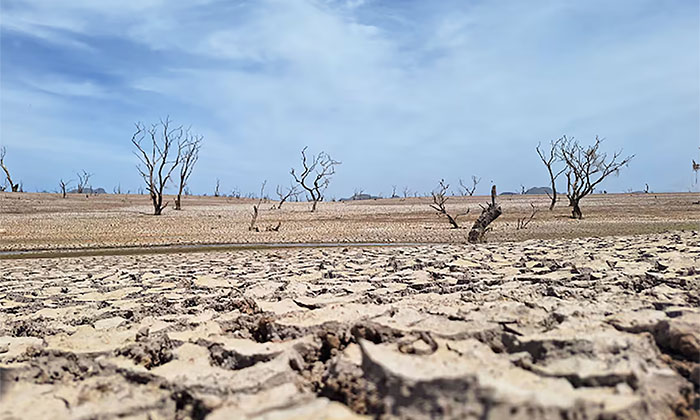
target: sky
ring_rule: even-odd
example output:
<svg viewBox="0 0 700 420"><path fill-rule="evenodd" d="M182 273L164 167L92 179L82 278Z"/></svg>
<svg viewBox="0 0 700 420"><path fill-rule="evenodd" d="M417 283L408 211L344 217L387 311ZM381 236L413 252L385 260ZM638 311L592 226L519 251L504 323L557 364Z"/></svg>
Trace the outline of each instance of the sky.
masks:
<svg viewBox="0 0 700 420"><path fill-rule="evenodd" d="M600 186L609 191L643 190L647 182L652 192L694 190L691 158L700 161L700 9L698 0L487 1L483 0L198 0L182 1L152 0L2 0L0 12L0 145L7 147L6 164L27 191L57 190L59 178L73 179L79 169L93 173L92 186L135 191L141 184L131 141L135 122L153 123L166 116L204 136L200 159L189 183L193 193L212 193L218 177L222 192L256 192L264 179L272 196L276 184L289 185L291 167L299 167L301 149L307 145L311 154L324 151L340 162L326 197L348 197L357 189L390 196L393 185L424 193L435 188L442 177L455 188L459 179L483 178L476 192L486 194L494 182L500 191L519 191L521 186L549 185L548 175L534 149L565 134L588 144L598 135L605 138L602 149L636 155L629 166Z"/></svg>

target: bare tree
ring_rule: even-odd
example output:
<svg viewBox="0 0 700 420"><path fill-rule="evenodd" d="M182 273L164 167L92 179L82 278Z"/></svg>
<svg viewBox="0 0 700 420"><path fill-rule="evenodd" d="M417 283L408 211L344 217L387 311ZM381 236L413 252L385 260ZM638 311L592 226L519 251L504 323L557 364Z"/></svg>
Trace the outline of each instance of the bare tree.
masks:
<svg viewBox="0 0 700 420"><path fill-rule="evenodd" d="M561 138L550 142L550 149L548 153L545 153L540 147L542 143L538 143L536 150L540 158L546 167L548 171L550 178L552 193L551 195L548 194L551 200L549 208L551 212L554 208L557 200L556 179L566 170L566 166L558 171L553 166L559 161L557 156L558 154L558 148L562 141L566 141L566 136Z"/></svg>
<svg viewBox="0 0 700 420"><path fill-rule="evenodd" d="M474 175L473 174L471 178L472 180L472 187L468 187L460 178L459 182L462 194L465 195L473 196L475 192L477 186L481 180L481 179Z"/></svg>
<svg viewBox="0 0 700 420"><path fill-rule="evenodd" d="M700 164L695 162L695 160L692 160L692 168L695 173L695 183L697 186L698 182L698 173L700 170Z"/></svg>
<svg viewBox="0 0 700 420"><path fill-rule="evenodd" d="M219 188L220 190L220 181L217 177L214 193L214 197L219 197L220 195Z"/></svg>
<svg viewBox="0 0 700 420"><path fill-rule="evenodd" d="M519 230L526 229L528 225L534 218L538 211L537 207L532 203L530 203L531 208L531 212L529 216L529 217L518 218L516 226L516 230Z"/></svg>
<svg viewBox="0 0 700 420"><path fill-rule="evenodd" d="M113 194L117 195L121 195L122 193L121 187L119 183L117 186L113 188Z"/></svg>
<svg viewBox="0 0 700 420"><path fill-rule="evenodd" d="M322 151L317 155L312 155L309 162L306 155L306 151L308 147L304 147L301 152L302 158L302 171L298 176L293 167L290 172L295 181L301 188L307 192L307 197L312 203L311 212L315 212L318 202L323 200L323 193L329 184L331 176L335 174L335 166L341 164L341 162L333 160L330 155Z"/></svg>
<svg viewBox="0 0 700 420"><path fill-rule="evenodd" d="M457 218L461 216L465 215L469 213L469 209L464 213L455 215L454 217L447 212L446 205L448 198L446 194L449 188L449 184L445 184L444 179L439 181L439 186L436 190L431 193L433 201L429 206L436 211L438 215L442 215L446 217L453 228L457 229L459 226L457 222Z"/></svg>
<svg viewBox="0 0 700 420"><path fill-rule="evenodd" d="M402 193L404 198L408 198L410 196L411 192L409 188L410 187L405 186L402 191Z"/></svg>
<svg viewBox="0 0 700 420"><path fill-rule="evenodd" d="M396 194L397 187L396 185L392 185L392 191L391 198L396 198L400 197Z"/></svg>
<svg viewBox="0 0 700 420"><path fill-rule="evenodd" d="M66 198L67 193L67 189L71 181L65 181L62 179L59 180L59 185L62 196L62 198Z"/></svg>
<svg viewBox="0 0 700 420"><path fill-rule="evenodd" d="M478 219L474 223L468 235L468 241L471 243L480 243L485 241L485 236L489 229L489 225L503 213L500 206L496 201L496 186L493 184L491 191L491 203L489 203L487 207L482 207L482 212Z"/></svg>
<svg viewBox="0 0 700 420"><path fill-rule="evenodd" d="M192 134L187 130L184 135L179 145L181 152L181 158L179 174L179 179L178 192L175 201L175 210L181 210L181 198L189 178L198 159L199 152L203 138L204 136Z"/></svg>
<svg viewBox="0 0 700 420"><path fill-rule="evenodd" d="M173 128L170 119L166 118L148 128L142 123L136 123L136 130L131 140L138 151L134 152L141 162L137 167L146 184L146 188L151 198L154 209L154 215L161 215L163 209L167 207L168 201L164 202L163 195L166 186L171 179L172 173L180 163L182 151L180 147L184 132L181 126ZM145 146L144 139L148 139Z"/></svg>
<svg viewBox="0 0 700 420"><path fill-rule="evenodd" d="M13 182L9 171L5 164L4 160L6 155L6 149L4 146L0 148L0 166L5 173L6 179L12 192L18 192L19 188L20 188L20 184L16 184Z"/></svg>
<svg viewBox="0 0 700 420"><path fill-rule="evenodd" d="M291 184L289 188L285 189L278 185L276 188L276 193L279 198L279 202L276 208L281 209L284 203L291 198L295 198L302 192L298 190L298 185Z"/></svg>
<svg viewBox="0 0 700 420"><path fill-rule="evenodd" d="M572 218L581 219L582 215L580 207L580 200L593 192L594 188L610 175L619 173L620 169L628 164L634 155L621 158L621 150L614 153L610 158L604 153L599 150L601 144L603 140L596 136L595 143L590 146L583 146L573 139L564 139L559 145L558 154L567 166L567 195L572 206Z"/></svg>
<svg viewBox="0 0 700 420"><path fill-rule="evenodd" d="M257 204L253 205L253 211L251 215L251 222L249 226L249 231L259 231L255 225L259 214L259 210L261 205L263 201L264 194L264 190L266 185L266 179L262 184L259 198Z"/></svg>
<svg viewBox="0 0 700 420"><path fill-rule="evenodd" d="M82 171L77 173L78 181L77 188L76 186L77 193L81 194L85 192L89 187L89 181L91 177L93 174L87 172L87 171L83 170Z"/></svg>

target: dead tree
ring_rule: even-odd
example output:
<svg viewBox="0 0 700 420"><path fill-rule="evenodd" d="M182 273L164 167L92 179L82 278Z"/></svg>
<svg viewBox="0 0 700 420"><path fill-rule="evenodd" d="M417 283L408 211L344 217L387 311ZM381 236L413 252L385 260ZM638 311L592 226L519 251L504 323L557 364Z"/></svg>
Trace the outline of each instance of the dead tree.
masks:
<svg viewBox="0 0 700 420"><path fill-rule="evenodd" d="M4 146L0 148L0 166L3 170L5 174L6 179L12 192L18 192L21 184L17 184L12 181L11 175L8 169L5 164L4 160L6 155L6 149Z"/></svg>
<svg viewBox="0 0 700 420"><path fill-rule="evenodd" d="M203 136L191 134L187 130L178 146L181 151L181 158L179 174L179 179L178 192L175 201L175 210L181 210L181 200L183 192L186 187L189 178L198 159L199 152L203 138Z"/></svg>
<svg viewBox="0 0 700 420"><path fill-rule="evenodd" d="M461 178L459 181L460 187L462 195L467 196L467 195L472 197L475 192L477 186L481 180L481 179L474 175L473 174L471 178L472 180L472 186L470 187L467 186Z"/></svg>
<svg viewBox="0 0 700 420"><path fill-rule="evenodd" d="M260 207L263 201L265 185L267 184L265 180L262 184L259 198L257 204L253 204L253 211L251 215L251 222L249 226L249 231L254 231L258 232L260 230L255 226L259 213Z"/></svg>
<svg viewBox="0 0 700 420"><path fill-rule="evenodd" d="M446 205L447 200L448 202L447 192L449 188L449 184L445 184L444 179L440 180L438 189L431 192L433 201L429 206L436 211L439 216L445 216L450 224L452 225L452 228L458 229L459 227L457 221L458 217L465 215L469 213L469 209L464 213L455 215L454 217L447 212Z"/></svg>
<svg viewBox="0 0 700 420"><path fill-rule="evenodd" d="M485 241L485 236L489 229L489 225L501 215L502 211L500 205L496 203L496 186L493 184L491 191L491 203L489 203L487 207L482 207L482 212L478 219L474 223L468 235L468 241L471 243L480 243Z"/></svg>
<svg viewBox="0 0 700 420"><path fill-rule="evenodd" d="M86 191L89 187L89 181L91 177L93 174L87 172L87 171L83 170L82 171L77 173L78 181L76 188L76 192L80 194L85 193Z"/></svg>
<svg viewBox="0 0 700 420"><path fill-rule="evenodd" d="M392 185L392 191L391 198L396 198L400 197L396 194L397 187L396 185Z"/></svg>
<svg viewBox="0 0 700 420"><path fill-rule="evenodd" d="M698 182L698 173L700 170L700 164L696 163L693 159L692 162L692 168L695 173L695 183L697 186Z"/></svg>
<svg viewBox="0 0 700 420"><path fill-rule="evenodd" d="M540 147L542 143L538 143L536 150L540 158L546 167L548 171L550 178L552 193L547 195L550 197L551 201L549 208L551 212L554 208L557 200L556 179L567 169L565 167L558 171L553 167L559 160L557 157L558 153L558 149L561 142L566 140L566 136L550 142L550 149L548 153L545 153Z"/></svg>
<svg viewBox="0 0 700 420"><path fill-rule="evenodd" d="M66 198L67 193L67 189L71 181L65 181L62 179L59 180L59 185L62 196L62 198Z"/></svg>
<svg viewBox="0 0 700 420"><path fill-rule="evenodd" d="M181 159L181 147L184 132L181 126L172 128L170 118L165 119L148 127L141 123L136 123L136 131L130 140L137 149L134 153L139 159L140 163L137 167L144 180L154 208L154 215L161 215L168 202L164 202L163 194L166 187L171 178L172 173L179 164Z"/></svg>
<svg viewBox="0 0 700 420"><path fill-rule="evenodd" d="M306 191L308 200L312 201L311 212L315 212L318 202L323 200L323 193L329 184L331 176L335 174L335 166L340 165L341 162L333 160L330 155L322 151L317 155L312 155L309 162L306 155L306 151L308 147L304 147L301 152L302 158L302 171L298 176L293 167L290 172L294 180L302 189Z"/></svg>
<svg viewBox="0 0 700 420"><path fill-rule="evenodd" d="M617 174L621 168L627 165L634 155L621 158L621 150L616 152L608 159L607 154L600 151L601 140L597 135L593 146L583 146L572 139L566 139L559 144L558 154L567 166L567 195L572 206L572 219L582 219L580 204L581 199L592 193L595 187L611 174Z"/></svg>
<svg viewBox="0 0 700 420"><path fill-rule="evenodd" d="M411 193L410 189L406 186L407 187L404 187L402 191L403 197L404 199L409 197Z"/></svg>
<svg viewBox="0 0 700 420"><path fill-rule="evenodd" d="M279 198L279 202L276 208L279 210L286 201L292 199L290 198L295 198L301 193L298 189L297 185L292 184L288 189L282 189L282 187L278 185L276 188L276 193Z"/></svg>
<svg viewBox="0 0 700 420"><path fill-rule="evenodd" d="M528 225L534 218L538 211L537 207L532 203L530 203L531 208L531 212L529 216L529 217L518 218L516 226L516 230L519 230L526 229Z"/></svg>
<svg viewBox="0 0 700 420"><path fill-rule="evenodd" d="M217 177L214 193L214 197L219 197L220 195L219 191L220 187L220 181Z"/></svg>

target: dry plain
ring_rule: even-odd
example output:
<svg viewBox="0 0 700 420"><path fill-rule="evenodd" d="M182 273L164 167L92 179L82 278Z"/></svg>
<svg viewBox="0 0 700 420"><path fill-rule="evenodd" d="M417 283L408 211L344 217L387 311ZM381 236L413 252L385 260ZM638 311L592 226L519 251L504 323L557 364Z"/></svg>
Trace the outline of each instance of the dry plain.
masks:
<svg viewBox="0 0 700 420"><path fill-rule="evenodd" d="M187 197L182 212L168 211L161 217L150 216L147 198L133 195L72 196L64 200L54 194L0 194L0 418L269 419L343 418L566 419L698 419L700 372L700 207L697 194L594 195L583 202L584 221L570 220L565 204L547 212L545 196L500 196L504 215L495 222L487 244L466 245L467 232L485 197L452 198L448 207L456 212L472 211L462 219L466 229L451 229L428 208L428 199L394 199L321 204L317 213L310 214L306 203L292 203L281 210L269 210L273 203L265 203L258 227L281 225L279 232L248 232L252 201L219 197ZM314 243L342 244L334 247L228 249L226 244L309 244ZM529 213L531 202L541 209L527 229L516 229L516 221ZM218 250L176 246L223 243Z"/></svg>

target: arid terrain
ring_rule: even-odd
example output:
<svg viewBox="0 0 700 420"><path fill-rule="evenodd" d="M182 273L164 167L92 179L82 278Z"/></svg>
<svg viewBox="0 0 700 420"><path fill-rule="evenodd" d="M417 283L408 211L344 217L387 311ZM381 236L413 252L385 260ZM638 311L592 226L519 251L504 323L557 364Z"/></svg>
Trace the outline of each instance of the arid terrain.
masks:
<svg viewBox="0 0 700 420"><path fill-rule="evenodd" d="M458 219L465 229L453 229L429 207L430 198L401 198L377 200L321 203L317 212L309 213L310 203L285 203L282 210L271 210L275 202L263 203L257 224L262 232L248 232L254 200L219 197L185 197L182 211L174 211L168 207L160 218L151 216L153 209L147 196L127 195L107 195L89 196L73 194L62 200L57 194L0 193L0 250L31 250L190 244L357 242L370 243L465 243L469 229L481 210L479 206L488 202L488 197L450 197L446 208L455 214L471 211ZM623 194L593 195L582 202L584 219L576 222L570 219L571 212L562 199L553 213L546 210L550 202L547 196L499 196L504 214L492 224L489 240L498 242L531 239L551 239L655 233L673 230L697 230L700 217L699 195L690 193L673 194ZM529 217L532 203L539 211L527 229L516 230L517 219ZM280 223L279 232L263 232Z"/></svg>
<svg viewBox="0 0 700 420"><path fill-rule="evenodd" d="M269 210L274 203L265 204L257 225L262 229L282 223L279 232L248 232L252 200L187 196L180 213L167 209L163 216L152 217L145 196L74 196L64 200L54 194L11 194L0 194L0 419L109 419L332 419L371 418L535 419L699 419L700 396L700 207L697 194L595 195L582 202L584 220L571 220L565 203L549 213L547 196L499 196L504 213L493 225L486 244L466 244L467 233L486 197L451 198L448 207L456 213L472 210L460 220L466 229L453 229L428 208L428 199L399 199L321 204L317 213L308 213L308 203L292 203L281 210ZM304 244L334 244L328 247L233 249L232 244ZM526 229L516 229L517 220L530 214L531 202L541 209ZM177 248L197 244L222 244L221 249Z"/></svg>

